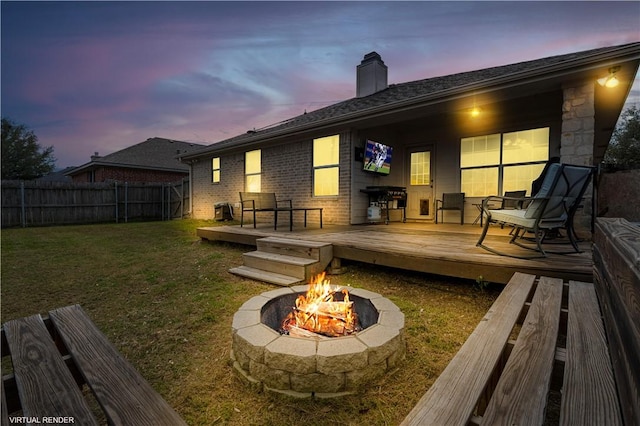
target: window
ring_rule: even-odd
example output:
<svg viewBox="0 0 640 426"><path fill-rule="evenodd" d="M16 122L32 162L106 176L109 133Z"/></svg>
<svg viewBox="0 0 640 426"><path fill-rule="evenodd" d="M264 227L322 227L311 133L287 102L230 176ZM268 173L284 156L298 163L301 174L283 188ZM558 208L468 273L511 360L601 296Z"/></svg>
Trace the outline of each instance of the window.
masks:
<svg viewBox="0 0 640 426"><path fill-rule="evenodd" d="M313 196L335 196L339 195L339 135L334 135L313 140Z"/></svg>
<svg viewBox="0 0 640 426"><path fill-rule="evenodd" d="M212 160L212 183L219 183L220 181L220 157L214 157Z"/></svg>
<svg viewBox="0 0 640 426"><path fill-rule="evenodd" d="M411 164L410 169L411 181L411 185L431 185L430 170L430 151L425 151L423 152L415 152L411 153Z"/></svg>
<svg viewBox="0 0 640 426"><path fill-rule="evenodd" d="M521 190L530 191L532 181L539 176L549 155L549 127L529 130L465 138L461 139L461 191L465 192L466 196L477 197L500 194L506 191Z"/></svg>
<svg viewBox="0 0 640 426"><path fill-rule="evenodd" d="M245 153L245 190L248 192L261 192L261 150L253 150Z"/></svg>

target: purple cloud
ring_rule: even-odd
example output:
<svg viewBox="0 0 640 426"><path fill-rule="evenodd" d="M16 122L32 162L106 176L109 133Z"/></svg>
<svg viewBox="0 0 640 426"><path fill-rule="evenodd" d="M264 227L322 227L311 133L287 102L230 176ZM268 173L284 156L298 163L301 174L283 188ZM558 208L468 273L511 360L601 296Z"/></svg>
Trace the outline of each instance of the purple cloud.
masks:
<svg viewBox="0 0 640 426"><path fill-rule="evenodd" d="M107 154L155 136L209 144L255 128L259 128L355 95L355 68L366 53L378 50L388 67L391 84L640 40L637 22L640 11L638 2L548 2L543 4L529 2L2 2L2 114L33 129L43 146L53 145L59 167L83 164L96 151Z"/></svg>

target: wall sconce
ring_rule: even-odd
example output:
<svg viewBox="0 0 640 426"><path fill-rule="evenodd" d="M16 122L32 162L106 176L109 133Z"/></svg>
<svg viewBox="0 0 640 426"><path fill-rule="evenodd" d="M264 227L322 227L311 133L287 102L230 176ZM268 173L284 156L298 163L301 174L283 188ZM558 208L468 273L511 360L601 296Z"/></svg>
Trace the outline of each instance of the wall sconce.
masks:
<svg viewBox="0 0 640 426"><path fill-rule="evenodd" d="M609 88L613 88L619 85L619 81L615 73L619 71L620 70L620 66L616 66L609 69L609 75L606 76L599 79L597 79L598 84L601 86Z"/></svg>
<svg viewBox="0 0 640 426"><path fill-rule="evenodd" d="M475 118L479 116L482 111L480 107L474 106L470 111L470 113L471 117Z"/></svg>

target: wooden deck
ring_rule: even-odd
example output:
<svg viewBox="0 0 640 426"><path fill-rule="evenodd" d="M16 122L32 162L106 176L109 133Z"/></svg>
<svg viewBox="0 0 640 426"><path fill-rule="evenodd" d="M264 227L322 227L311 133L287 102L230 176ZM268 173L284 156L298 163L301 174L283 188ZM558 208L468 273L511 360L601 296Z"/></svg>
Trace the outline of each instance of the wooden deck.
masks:
<svg viewBox="0 0 640 426"><path fill-rule="evenodd" d="M307 229L297 224L291 233L285 225L275 231L272 224L259 224L255 230L252 226L222 226L198 228L197 235L204 239L231 242L255 246L256 239L270 236L330 243L337 258L422 272L475 280L480 276L487 281L506 284L515 272L589 282L593 282L591 242L581 242L582 253L561 255L553 253L546 258L526 260L495 255L475 246L482 229L477 225L402 223L346 226L325 225L322 229L312 223ZM508 230L494 227L489 230L486 243L504 251L531 255L532 252L508 243ZM557 248L563 250L570 247L563 244Z"/></svg>

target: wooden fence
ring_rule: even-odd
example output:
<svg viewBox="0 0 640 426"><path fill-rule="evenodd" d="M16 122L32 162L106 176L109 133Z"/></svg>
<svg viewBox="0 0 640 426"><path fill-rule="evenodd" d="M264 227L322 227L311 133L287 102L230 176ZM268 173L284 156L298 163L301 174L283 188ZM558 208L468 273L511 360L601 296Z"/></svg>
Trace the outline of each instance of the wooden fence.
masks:
<svg viewBox="0 0 640 426"><path fill-rule="evenodd" d="M25 181L1 181L1 227L10 227L45 226L109 222L126 222L132 220L166 220L183 217L188 213L189 199L189 179L174 183L80 183Z"/></svg>

